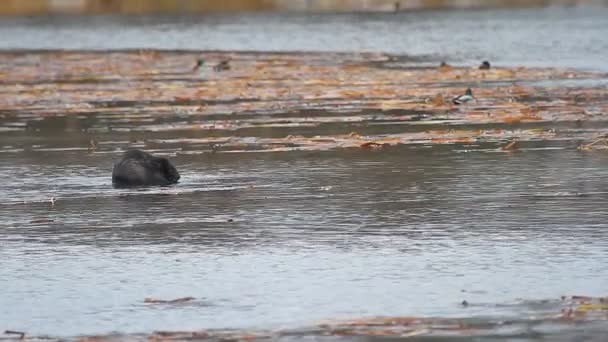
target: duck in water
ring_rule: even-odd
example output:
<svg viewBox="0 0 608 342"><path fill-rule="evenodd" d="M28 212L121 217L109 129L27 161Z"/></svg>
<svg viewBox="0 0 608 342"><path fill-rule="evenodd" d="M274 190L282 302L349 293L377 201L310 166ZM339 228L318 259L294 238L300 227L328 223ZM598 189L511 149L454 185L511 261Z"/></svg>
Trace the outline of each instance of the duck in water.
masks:
<svg viewBox="0 0 608 342"><path fill-rule="evenodd" d="M229 70L231 69L231 66L229 64L229 60L222 60L222 61L213 67L213 70L217 72Z"/></svg>
<svg viewBox="0 0 608 342"><path fill-rule="evenodd" d="M168 159L161 157L157 157L140 150L130 150L123 155L122 159L115 163L112 174L112 181L115 187L148 186L160 186L173 184L178 182L180 176L176 168L172 165Z"/></svg>
<svg viewBox="0 0 608 342"><path fill-rule="evenodd" d="M472 90L469 88L468 87L464 95L459 95L452 99L452 102L457 105L463 104L468 102L474 99L473 95L472 94Z"/></svg>
<svg viewBox="0 0 608 342"><path fill-rule="evenodd" d="M203 58L200 58L196 60L196 63L192 71L197 71L204 66L205 62Z"/></svg>

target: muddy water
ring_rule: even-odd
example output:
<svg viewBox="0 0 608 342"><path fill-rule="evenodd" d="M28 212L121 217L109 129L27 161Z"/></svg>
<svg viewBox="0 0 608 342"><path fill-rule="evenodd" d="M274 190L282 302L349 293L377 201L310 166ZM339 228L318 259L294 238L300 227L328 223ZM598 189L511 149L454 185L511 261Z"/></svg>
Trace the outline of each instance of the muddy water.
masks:
<svg viewBox="0 0 608 342"><path fill-rule="evenodd" d="M243 150L224 151L196 138L237 135L254 144L256 137L283 137L294 134L346 134L354 129L349 123L304 127L265 127L246 130L209 132L161 129L187 121L183 113L164 113L159 122L148 114L127 116L122 113L47 115L39 107L37 114L9 112L0 119L0 328L61 336L104 333L213 328L275 329L307 326L321 320L377 315L413 315L455 317L523 317L535 312L539 300L569 294L603 295L608 281L607 180L608 158L606 150L576 151L574 142L530 142L513 152L500 151L497 143L428 145L412 144L373 150L354 148L319 151L259 152ZM393 50L398 48L379 24L354 25L360 17L339 16L334 25L370 31L324 46L324 30L312 30L315 41L301 40L319 17L257 17L240 21L181 24L159 22L121 23L124 35L109 42L101 32L117 33L106 19L94 19L101 31L88 30L78 19L56 20L2 19L2 47L120 48L145 46L211 48L257 49L255 31L274 37L268 49L317 48ZM497 11L492 21L468 20L483 18L488 12L436 14L442 24L434 26L424 20L429 13L405 14L399 25L418 25L418 44L404 44L417 53L474 60L486 54L512 62L542 63L539 45L554 56L547 64L592 65L605 46L599 37L606 19L593 11L549 9L538 12ZM113 162L128 147L142 148L171 158L183 175L179 185L135 190L112 189L110 177ZM465 39L462 44L440 44L422 37L422 32L447 32L452 25L456 36L473 31L477 25L494 27L508 38L504 45ZM539 32L529 55L515 55L509 44L521 43L515 32ZM378 135L409 130L428 130L431 126L411 127L388 122L367 129ZM195 296L196 301L179 305L148 305L144 297L168 299ZM575 128L597 134L605 130L605 120ZM293 27L294 41L266 26ZM544 34L561 34L551 47L544 46ZM536 31L555 22L569 24L568 30L553 25L550 32ZM514 31L510 20L518 18L528 23ZM395 17L372 17L368 20L392 23ZM223 37L210 39L209 26ZM449 35L436 34L440 42L449 42ZM198 41L187 35L206 31ZM488 49L464 50L479 43Z"/></svg>

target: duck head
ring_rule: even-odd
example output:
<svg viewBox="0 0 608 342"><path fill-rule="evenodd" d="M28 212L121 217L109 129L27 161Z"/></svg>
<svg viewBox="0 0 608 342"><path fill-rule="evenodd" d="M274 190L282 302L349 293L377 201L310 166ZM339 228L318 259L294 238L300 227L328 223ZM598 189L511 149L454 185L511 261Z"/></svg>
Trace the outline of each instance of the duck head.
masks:
<svg viewBox="0 0 608 342"><path fill-rule="evenodd" d="M200 59L197 59L195 67L194 66L193 70L196 70L202 67L205 63L204 59L202 58L198 58Z"/></svg>

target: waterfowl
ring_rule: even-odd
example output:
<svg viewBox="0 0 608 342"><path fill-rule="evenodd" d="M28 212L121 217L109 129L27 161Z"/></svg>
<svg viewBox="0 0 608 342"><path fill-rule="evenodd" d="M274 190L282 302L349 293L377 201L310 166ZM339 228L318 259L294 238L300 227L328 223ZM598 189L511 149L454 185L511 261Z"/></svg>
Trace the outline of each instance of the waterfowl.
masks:
<svg viewBox="0 0 608 342"><path fill-rule="evenodd" d="M222 60L222 61L213 67L213 70L217 72L228 70L230 70L229 60Z"/></svg>
<svg viewBox="0 0 608 342"><path fill-rule="evenodd" d="M140 150L130 150L123 155L122 159L115 163L112 174L112 181L115 187L120 187L166 185L177 183L180 177L178 172L168 159L161 157L157 157Z"/></svg>
<svg viewBox="0 0 608 342"><path fill-rule="evenodd" d="M487 61L483 61L479 67L480 70L489 70L490 68L491 67L489 62Z"/></svg>
<svg viewBox="0 0 608 342"><path fill-rule="evenodd" d="M197 58L196 64L192 70L192 71L196 71L200 69L200 68L204 66L205 62L203 58L199 58L198 60Z"/></svg>
<svg viewBox="0 0 608 342"><path fill-rule="evenodd" d="M440 72L448 72L452 70L452 66L446 62L444 61L442 61L439 66L438 69Z"/></svg>
<svg viewBox="0 0 608 342"><path fill-rule="evenodd" d="M464 95L459 95L452 99L452 102L457 105L463 104L468 102L474 99L472 92L470 88L467 88L467 89Z"/></svg>

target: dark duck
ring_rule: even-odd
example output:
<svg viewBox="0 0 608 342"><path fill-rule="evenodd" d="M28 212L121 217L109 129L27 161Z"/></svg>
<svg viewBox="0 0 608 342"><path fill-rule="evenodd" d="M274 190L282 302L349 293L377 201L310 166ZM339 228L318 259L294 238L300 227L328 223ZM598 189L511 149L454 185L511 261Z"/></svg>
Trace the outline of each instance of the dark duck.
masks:
<svg viewBox="0 0 608 342"><path fill-rule="evenodd" d="M490 68L491 67L489 62L487 61L483 61L479 67L480 70L489 70Z"/></svg>
<svg viewBox="0 0 608 342"><path fill-rule="evenodd" d="M223 60L221 61L213 67L213 70L216 72L226 71L231 69L231 67L229 63L229 60Z"/></svg>
<svg viewBox="0 0 608 342"><path fill-rule="evenodd" d="M126 152L120 160L114 164L112 179L114 186L119 187L150 186L162 186L177 183L180 178L180 176L177 170L168 159L161 157L154 156L140 150L131 150Z"/></svg>
<svg viewBox="0 0 608 342"><path fill-rule="evenodd" d="M193 71L197 71L203 67L205 63L205 60L202 58L200 58L196 60L196 63L192 70Z"/></svg>

